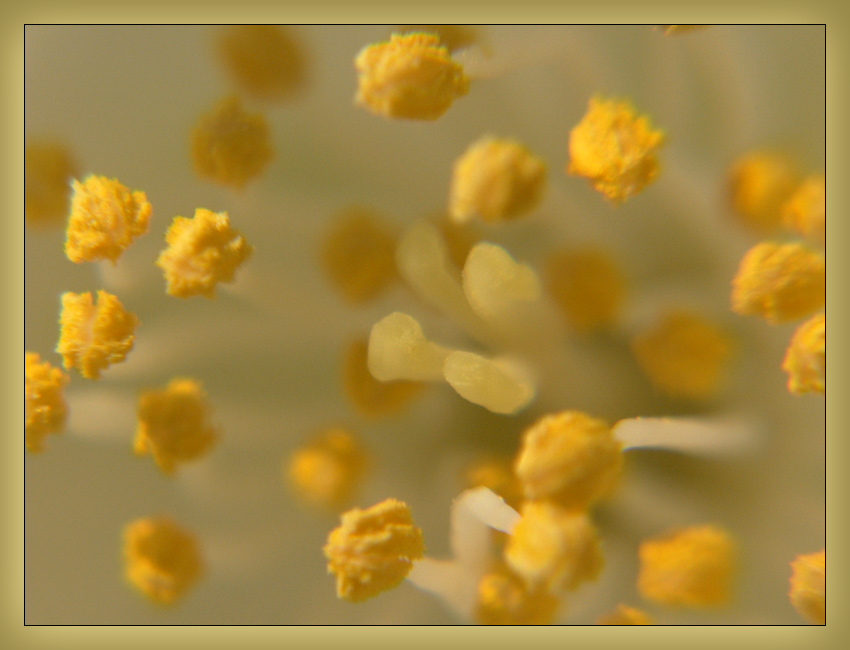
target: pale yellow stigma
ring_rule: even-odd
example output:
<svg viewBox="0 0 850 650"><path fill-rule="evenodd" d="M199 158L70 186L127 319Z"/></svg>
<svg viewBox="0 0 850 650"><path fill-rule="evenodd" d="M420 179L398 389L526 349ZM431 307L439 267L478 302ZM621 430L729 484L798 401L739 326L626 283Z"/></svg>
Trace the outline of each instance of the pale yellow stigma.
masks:
<svg viewBox="0 0 850 650"><path fill-rule="evenodd" d="M113 364L123 361L134 345L134 331L139 322L136 316L126 310L116 297L104 291L98 291L96 306L91 293L76 294L71 292L61 294L62 310L60 317L60 336L56 350L63 358L63 364L66 369L76 368L84 378L98 379L102 370Z"/></svg>
<svg viewBox="0 0 850 650"><path fill-rule="evenodd" d="M91 262L107 259L114 263L135 238L146 233L152 211L144 192L132 192L116 180L94 175L87 177L83 183L73 180L73 193L65 247L66 256L74 263Z"/></svg>
<svg viewBox="0 0 850 650"><path fill-rule="evenodd" d="M792 573L790 580L789 598L793 606L801 616L811 623L821 625L825 625L825 548L818 552L806 555L800 555L791 563Z"/></svg>
<svg viewBox="0 0 850 650"><path fill-rule="evenodd" d="M546 180L546 164L517 141L487 136L473 143L454 164L449 197L449 215L456 221L462 223L478 217L487 222L497 222L523 216L535 208L542 197Z"/></svg>
<svg viewBox="0 0 850 650"><path fill-rule="evenodd" d="M789 198L797 183L798 173L792 162L784 155L774 152L753 152L741 156L731 165L728 176L728 191L730 204L734 214L742 224L756 231L765 232L775 229L780 225L782 204Z"/></svg>
<svg viewBox="0 0 850 650"><path fill-rule="evenodd" d="M155 462L165 474L172 474L178 464L195 460L207 454L218 437L217 431L209 422L211 409L200 383L191 379L177 378L171 380L164 390L147 390L140 395L138 403L138 421L134 449L137 455L152 454Z"/></svg>
<svg viewBox="0 0 850 650"><path fill-rule="evenodd" d="M309 442L293 452L285 463L285 471L289 484L299 497L316 506L333 509L343 506L350 501L360 484L366 467L367 457L356 437L350 431L337 427L321 431Z"/></svg>
<svg viewBox="0 0 850 650"><path fill-rule="evenodd" d="M399 585L411 570L413 561L423 557L424 547L421 530L413 524L408 506L404 503L394 499L388 499L364 510L356 508L341 514L341 525L332 531L323 550L328 560L328 572L336 576L337 597L354 602L363 601Z"/></svg>
<svg viewBox="0 0 850 650"><path fill-rule="evenodd" d="M27 224L35 226L57 226L63 223L68 214L70 193L69 185L72 177L76 175L77 166L66 147L56 142L27 142L25 146L24 171L24 216Z"/></svg>
<svg viewBox="0 0 850 650"><path fill-rule="evenodd" d="M810 392L825 393L825 314L818 314L806 321L795 330L785 355L782 366L783 370L788 374L788 390L793 393L800 394Z"/></svg>
<svg viewBox="0 0 850 650"><path fill-rule="evenodd" d="M38 353L25 352L25 446L28 451L39 454L43 449L43 442L47 435L61 433L67 417L67 407L64 397L64 387L69 377L59 369L54 367L47 361L42 362Z"/></svg>
<svg viewBox="0 0 850 650"><path fill-rule="evenodd" d="M599 617L596 621L596 625L654 625L655 621L647 614L640 610L620 604L613 612Z"/></svg>
<svg viewBox="0 0 850 650"><path fill-rule="evenodd" d="M511 572L507 567L499 565L483 576L479 582L475 615L476 622L483 625L548 625L552 623L561 605L558 597L542 589L531 590L523 580Z"/></svg>
<svg viewBox="0 0 850 650"><path fill-rule="evenodd" d="M710 525L688 527L641 543L639 550L640 567L637 585L639 591L644 598L665 605L697 608L724 605L731 599L736 563L736 545L730 534L721 528Z"/></svg>
<svg viewBox="0 0 850 650"><path fill-rule="evenodd" d="M758 315L773 324L802 318L821 308L825 300L825 260L821 255L799 244L784 244L765 242L755 246L746 253L732 282L731 306L734 312L743 315Z"/></svg>
<svg viewBox="0 0 850 650"><path fill-rule="evenodd" d="M638 116L629 102L603 99L595 96L589 101L587 113L570 133L569 142L570 161L566 171L570 174L586 178L593 187L613 203L620 203L641 191L657 177L659 167L656 152L663 142L664 136L660 130L653 130L647 116Z"/></svg>
<svg viewBox="0 0 850 650"><path fill-rule="evenodd" d="M198 294L213 299L217 283L231 282L238 267L249 257L253 250L238 230L231 228L227 212L216 213L202 208L197 208L193 218L175 217L165 236L167 246L161 253L155 263L164 271L167 294L185 299Z"/></svg>
<svg viewBox="0 0 850 650"><path fill-rule="evenodd" d="M355 60L355 66L358 73L358 91L355 99L356 103L373 113L384 117L421 120L435 120L446 112L454 100L467 94L470 83L461 65L452 60L446 47L441 45L438 36L422 33L413 33L404 35L392 35L390 41L368 46L359 53Z"/></svg>
<svg viewBox="0 0 850 650"><path fill-rule="evenodd" d="M249 181L259 176L271 160L273 155L269 125L263 115L246 113L237 97L229 97L222 100L208 113L201 115L191 133L191 157L197 174L218 184L240 189Z"/></svg>
<svg viewBox="0 0 850 650"><path fill-rule="evenodd" d="M168 518L149 518L136 520L126 526L124 532L125 575L130 583L154 602L165 605L172 604L187 592L200 577L203 571L203 564L198 546L194 536L181 528Z"/></svg>
<svg viewBox="0 0 850 650"><path fill-rule="evenodd" d="M462 480L466 489L481 487L485 487L503 499L510 507L517 508L522 500L522 488L512 470L511 459L486 456L472 461L464 468Z"/></svg>
<svg viewBox="0 0 850 650"><path fill-rule="evenodd" d="M801 234L822 245L825 243L825 174L816 174L805 179L797 188L787 201L781 206L781 218L784 226Z"/></svg>

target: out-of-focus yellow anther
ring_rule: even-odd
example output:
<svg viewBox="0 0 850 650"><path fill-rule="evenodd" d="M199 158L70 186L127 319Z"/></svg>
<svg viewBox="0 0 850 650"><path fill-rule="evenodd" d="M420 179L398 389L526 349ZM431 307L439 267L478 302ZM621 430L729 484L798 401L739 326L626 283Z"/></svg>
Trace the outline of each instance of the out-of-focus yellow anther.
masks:
<svg viewBox="0 0 850 650"><path fill-rule="evenodd" d="M783 361L782 368L788 375L788 390L793 393L800 394L810 392L825 393L825 314L818 314L808 320L796 329L789 344Z"/></svg>
<svg viewBox="0 0 850 650"><path fill-rule="evenodd" d="M524 581L502 565L497 565L494 569L483 576L478 584L478 599L475 614L476 622L483 625L547 625L552 623L560 606L560 601L558 597L542 589L530 590Z"/></svg>
<svg viewBox="0 0 850 650"><path fill-rule="evenodd" d="M825 174L816 174L805 179L797 188L781 208L781 218L784 226L797 232L820 244L825 243Z"/></svg>
<svg viewBox="0 0 850 650"><path fill-rule="evenodd" d="M70 194L70 181L76 174L77 166L65 146L55 142L33 142L25 143L24 196L24 214L26 223L35 226L57 226L63 223L68 214Z"/></svg>
<svg viewBox="0 0 850 650"><path fill-rule="evenodd" d="M73 180L73 193L65 247L66 256L74 263L90 262L107 259L114 263L135 238L147 232L152 206L147 202L145 193L140 191L133 192L113 178L90 175L82 183Z"/></svg>
<svg viewBox="0 0 850 650"><path fill-rule="evenodd" d="M135 315L127 311L116 297L104 291L98 291L96 305L91 293L76 294L71 292L64 293L61 298L62 310L60 317L60 336L56 350L62 356L65 369L76 368L82 376L93 379L99 378L102 371L112 364L123 361L134 345L134 333L138 320Z"/></svg>
<svg viewBox="0 0 850 650"><path fill-rule="evenodd" d="M736 565L736 545L730 534L723 529L712 525L703 525L682 529L642 542L639 548L640 567L637 583L638 590L644 598L665 605L697 608L724 605L731 599Z"/></svg>
<svg viewBox="0 0 850 650"><path fill-rule="evenodd" d="M167 517L137 519L125 527L124 536L125 575L131 584L154 602L164 605L172 604L187 592L201 576L204 567L199 548L194 536L181 528Z"/></svg>
<svg viewBox="0 0 850 650"><path fill-rule="evenodd" d="M615 440L609 426L603 421L574 410L545 416L525 431L514 466L514 470L523 487L525 498L533 500L553 500L570 509L583 509L609 494L617 485L623 466L621 444Z"/></svg>
<svg viewBox="0 0 850 650"><path fill-rule="evenodd" d="M25 352L25 448L31 452L38 453L43 450L43 442L47 434L60 434L65 424L67 413L67 407L64 397L64 387L69 377L58 368L54 367L47 361L42 362L38 353Z"/></svg>
<svg viewBox="0 0 850 650"><path fill-rule="evenodd" d="M452 60L447 49L436 35L423 33L414 33L404 35L392 34L390 41L368 46L359 53L355 60L355 66L358 73L358 90L355 102L375 114L390 118L425 120L435 120L446 112L454 100L467 94L470 83L461 65Z"/></svg>
<svg viewBox="0 0 850 650"><path fill-rule="evenodd" d="M504 499L507 504L516 509L518 508L522 500L522 488L512 469L510 458L491 457L487 456L474 460L464 469L462 480L465 488L485 487Z"/></svg>
<svg viewBox="0 0 850 650"><path fill-rule="evenodd" d="M730 338L721 328L696 314L682 311L674 311L662 315L656 324L633 338L631 345L634 356L643 371L655 387L669 396L702 401L714 397L722 387L733 348Z"/></svg>
<svg viewBox="0 0 850 650"><path fill-rule="evenodd" d="M322 266L332 285L344 300L353 305L360 305L376 297L390 286L398 278L395 263L396 233L372 212L362 208L351 208L340 213L323 239L320 254Z"/></svg>
<svg viewBox="0 0 850 650"><path fill-rule="evenodd" d="M749 228L758 232L768 232L775 229L780 225L781 215L781 207L793 191L798 181L798 172L795 166L787 156L774 152L760 151L746 154L734 161L730 168L728 178L728 191L730 204L734 214L741 223Z"/></svg>
<svg viewBox="0 0 850 650"><path fill-rule="evenodd" d="M586 178L594 188L614 203L620 203L639 192L656 178L659 168L656 152L663 142L664 138L662 131L653 129L647 116L638 116L629 101L606 100L599 97L592 97L589 102L587 113L570 133L569 142L570 161L567 167L567 173Z"/></svg>
<svg viewBox="0 0 850 650"><path fill-rule="evenodd" d="M368 337L364 337L351 342L345 352L343 363L343 382L346 395L360 414L369 417L379 417L398 412L410 403L426 386L423 382L400 380L382 382L375 379L368 368Z"/></svg>
<svg viewBox="0 0 850 650"><path fill-rule="evenodd" d="M487 222L497 222L522 216L534 209L542 197L546 180L546 166L542 159L532 153L522 144L514 140L485 136L472 144L454 164L449 197L449 215L457 222L465 222L477 217Z"/></svg>
<svg viewBox="0 0 850 650"><path fill-rule="evenodd" d="M396 31L401 34L406 34L412 32L416 32L433 34L437 36L442 44L450 51L454 51L475 44L478 39L478 31L468 25L458 25L448 24L446 25L400 25Z"/></svg>
<svg viewBox="0 0 850 650"><path fill-rule="evenodd" d="M193 218L175 217L166 234L166 246L155 263L163 270L167 285L166 292L171 296L187 298L198 294L213 299L217 283L231 282L238 267L249 257L253 250L239 231L231 228L227 212L216 213L202 208L197 208Z"/></svg>
<svg viewBox="0 0 850 650"><path fill-rule="evenodd" d="M791 562L792 574L790 581L789 599L794 607L801 616L811 623L821 625L825 624L825 548L818 552L806 555L800 555Z"/></svg>
<svg viewBox="0 0 850 650"><path fill-rule="evenodd" d="M654 625L655 623L651 616L640 610L620 604L613 612L599 617L596 621L596 625Z"/></svg>
<svg viewBox="0 0 850 650"><path fill-rule="evenodd" d="M336 576L336 588L338 597L353 602L363 601L399 585L411 570L413 561L421 558L424 553L422 531L413 524L408 506L403 502L393 499L387 499L365 510L355 508L342 514L341 525L332 531L323 550L328 560L328 572Z"/></svg>
<svg viewBox="0 0 850 650"><path fill-rule="evenodd" d="M309 503L325 508L333 509L344 506L350 501L360 484L366 467L367 457L355 435L349 431L338 427L333 427L319 433L309 442L293 452L286 462L285 471L289 484L300 497Z"/></svg>
<svg viewBox="0 0 850 650"><path fill-rule="evenodd" d="M821 308L825 300L825 260L821 255L800 244L783 244L771 242L763 242L750 249L743 258L732 282L731 307L734 312L743 315L757 315L774 324L802 318Z"/></svg>
<svg viewBox="0 0 850 650"><path fill-rule="evenodd" d="M191 155L196 173L200 176L219 184L240 189L249 181L260 175L272 158L273 154L269 125L262 114L251 114L243 110L239 99L233 95L222 100L208 113L201 115L191 133Z"/></svg>
<svg viewBox="0 0 850 650"><path fill-rule="evenodd" d="M137 455L152 454L155 462L164 474L172 474L178 464L198 459L208 453L219 435L209 421L211 409L200 383L192 379L176 378L171 380L165 389L143 391L138 400L138 421L134 449Z"/></svg>
<svg viewBox="0 0 850 650"><path fill-rule="evenodd" d="M596 579L601 571L604 563L597 532L586 512L567 510L549 501L526 501L521 508L521 518L514 527L504 551L504 558L508 566L532 588L541 587L553 593L575 590L581 583Z"/></svg>
<svg viewBox="0 0 850 650"><path fill-rule="evenodd" d="M576 330L584 332L612 325L616 320L626 292L625 276L609 255L600 250L588 249L557 252L548 259L545 268L545 281L548 291L570 325Z"/></svg>
<svg viewBox="0 0 850 650"><path fill-rule="evenodd" d="M291 31L278 25L232 25L225 28L219 35L216 42L216 48L220 59L230 76L245 93L262 100L283 100L293 95L305 83L307 60L301 45Z"/></svg>
<svg viewBox="0 0 850 650"><path fill-rule="evenodd" d="M682 34L708 27L710 25L700 24L693 24L689 25L657 25L663 32L665 36Z"/></svg>

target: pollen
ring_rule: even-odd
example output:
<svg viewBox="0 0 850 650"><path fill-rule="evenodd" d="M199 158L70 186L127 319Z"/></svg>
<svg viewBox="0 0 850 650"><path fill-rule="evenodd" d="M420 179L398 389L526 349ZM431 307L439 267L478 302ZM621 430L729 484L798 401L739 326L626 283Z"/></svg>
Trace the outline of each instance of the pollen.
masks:
<svg viewBox="0 0 850 650"><path fill-rule="evenodd" d="M154 602L165 605L172 604L187 592L200 577L203 571L203 563L198 545L193 535L178 526L168 518L146 518L136 520L126 526L124 532L124 552L126 577L131 584Z"/></svg>
<svg viewBox="0 0 850 650"><path fill-rule="evenodd" d="M727 531L712 525L702 525L678 530L654 539L643 541L639 548L640 567L637 584L638 590L645 599L664 605L697 608L723 605L730 601L735 571L736 557L735 542Z"/></svg>
<svg viewBox="0 0 850 650"><path fill-rule="evenodd" d="M54 367L47 361L42 362L39 354L25 351L25 447L29 452L38 453L42 451L44 440L48 434L60 434L66 422L67 406L64 397L64 387L69 377L58 368Z"/></svg>
<svg viewBox="0 0 850 650"><path fill-rule="evenodd" d="M353 602L363 601L399 585L411 570L413 561L421 558L424 553L422 531L413 524L409 508L405 503L394 499L388 499L364 510L355 508L342 514L341 525L332 531L323 550L328 562L328 572L336 576L337 597Z"/></svg>
<svg viewBox="0 0 850 650"><path fill-rule="evenodd" d="M533 210L541 200L545 188L546 174L546 164L518 141L487 136L473 143L454 164L449 197L449 213L453 220L463 223L477 216L487 222L497 222L517 218Z"/></svg>
<svg viewBox="0 0 850 650"><path fill-rule="evenodd" d="M422 33L412 33L404 35L392 34L390 41L368 46L359 53L355 60L355 66L358 73L358 91L355 99L356 103L373 113L388 118L424 120L435 120L444 114L455 100L468 93L469 81L461 65L451 59L447 48L441 45L438 35Z"/></svg>
<svg viewBox="0 0 850 650"><path fill-rule="evenodd" d="M760 151L746 154L740 157L731 165L728 176L728 191L730 204L734 214L742 224L758 232L768 232L775 229L780 225L781 207L795 189L798 178L798 173L794 165L787 156L774 152Z"/></svg>
<svg viewBox="0 0 850 650"><path fill-rule="evenodd" d="M800 244L783 244L771 242L763 242L750 249L743 258L732 282L731 305L734 312L743 315L757 315L774 324L806 317L823 306L825 299L825 261L822 256Z"/></svg>
<svg viewBox="0 0 850 650"><path fill-rule="evenodd" d="M788 375L788 391L797 394L812 392L825 394L825 314L818 314L808 320L797 328L786 351L782 367Z"/></svg>
<svg viewBox="0 0 850 650"><path fill-rule="evenodd" d="M569 139L569 149L570 161L566 170L568 174L584 177L598 191L613 203L620 203L641 191L656 178L660 167L655 154L664 141L663 132L653 129L647 116L638 116L629 101L606 100L599 97L590 98L587 112L578 125L572 129Z"/></svg>
<svg viewBox="0 0 850 650"><path fill-rule="evenodd" d="M289 483L298 496L307 502L320 507L333 509L343 506L350 501L362 480L367 460L366 455L354 434L342 428L334 427L318 433L311 441L295 451L286 461L286 472Z"/></svg>
<svg viewBox="0 0 850 650"><path fill-rule="evenodd" d="M27 223L34 226L57 226L63 223L68 214L70 197L70 182L76 174L77 166L66 147L58 143L46 141L42 142L27 142L25 146L24 191L24 216Z"/></svg>
<svg viewBox="0 0 850 650"><path fill-rule="evenodd" d="M478 34L476 30L467 25L444 24L442 25L400 25L397 31L402 34L413 32L421 32L435 34L439 39L442 44L446 46L449 51L454 51L475 44L478 39Z"/></svg>
<svg viewBox="0 0 850 650"><path fill-rule="evenodd" d="M137 455L152 454L155 462L165 474L172 474L178 464L198 459L208 453L218 436L216 430L209 422L211 409L200 383L192 379L176 378L171 380L165 389L144 391L140 396L138 403L138 421L134 449Z"/></svg>
<svg viewBox="0 0 850 650"><path fill-rule="evenodd" d="M201 177L222 185L240 189L249 181L259 176L271 160L273 155L269 125L262 114L251 114L243 111L239 98L232 96L222 100L208 113L202 115L191 132L191 155L196 173Z"/></svg>
<svg viewBox="0 0 850 650"><path fill-rule="evenodd" d="M821 174L816 174L805 179L794 192L781 208L781 218L784 226L799 233L817 243L825 244L825 176Z"/></svg>
<svg viewBox="0 0 850 650"><path fill-rule="evenodd" d="M614 611L600 617L596 621L596 625L654 625L655 623L651 616L640 610L620 604Z"/></svg>
<svg viewBox="0 0 850 650"><path fill-rule="evenodd" d="M545 416L525 431L514 466L514 470L523 487L525 498L535 500L553 500L568 508L581 510L611 493L617 484L623 468L623 459L620 443L616 441L609 426L603 421L574 410Z"/></svg>
<svg viewBox="0 0 850 650"><path fill-rule="evenodd" d="M114 263L134 239L147 232L152 209L144 192L130 190L116 180L100 176L89 175L83 182L73 180L73 193L65 247L66 256L74 263L91 262L107 259Z"/></svg>
<svg viewBox="0 0 850 650"><path fill-rule="evenodd" d="M193 218L175 217L166 234L166 247L159 256L156 263L164 272L167 293L172 296L186 298L196 295L214 298L216 285L220 282L227 283L232 281L236 270L251 254L253 250L238 230L231 229L227 212L215 213L207 209L197 208Z"/></svg>
<svg viewBox="0 0 850 650"><path fill-rule="evenodd" d="M399 380L382 382L375 379L370 372L368 366L368 337L353 340L346 349L343 362L343 384L346 396L361 415L372 418L390 415L403 409L425 389L425 383L415 381Z"/></svg>
<svg viewBox="0 0 850 650"><path fill-rule="evenodd" d="M518 508L522 500L522 488L512 470L510 459L491 456L485 456L474 460L465 467L462 479L466 489L480 487L485 487L502 498L511 507Z"/></svg>
<svg viewBox="0 0 850 650"><path fill-rule="evenodd" d="M56 350L62 356L65 369L76 368L84 378L99 379L101 371L112 364L122 362L134 346L134 333L138 320L135 315L127 311L116 297L104 291L98 291L96 305L91 293L76 294L71 292L64 293L61 298L60 335Z"/></svg>
<svg viewBox="0 0 850 650"><path fill-rule="evenodd" d="M794 607L801 616L811 623L821 625L825 624L825 548L820 551L812 554L798 556L791 564L792 574L790 581L789 599Z"/></svg>
<svg viewBox="0 0 850 650"><path fill-rule="evenodd" d="M506 566L497 566L483 576L478 585L478 596L475 616L477 623L484 625L547 625L552 623L561 604L558 597L541 589L530 590L523 580L514 574Z"/></svg>

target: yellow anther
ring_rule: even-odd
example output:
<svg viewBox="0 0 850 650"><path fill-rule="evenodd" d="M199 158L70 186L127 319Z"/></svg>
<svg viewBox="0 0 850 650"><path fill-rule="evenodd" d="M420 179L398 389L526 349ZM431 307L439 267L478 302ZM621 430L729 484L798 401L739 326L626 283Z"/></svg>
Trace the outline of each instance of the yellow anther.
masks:
<svg viewBox="0 0 850 650"><path fill-rule="evenodd" d="M542 197L546 180L546 164L518 141L486 136L472 144L454 164L449 197L449 215L457 222L466 222L477 216L487 222L495 222L516 218L528 213L536 207Z"/></svg>
<svg viewBox="0 0 850 650"><path fill-rule="evenodd" d="M476 30L468 25L460 25L449 24L445 25L402 25L398 27L397 32L401 34L405 34L413 32L422 32L436 35L442 44L450 51L454 51L475 44L478 39L478 34Z"/></svg>
<svg viewBox="0 0 850 650"><path fill-rule="evenodd" d="M802 318L821 308L825 300L825 260L821 255L799 244L782 244L770 242L763 242L753 247L746 253L732 282L731 306L734 312L743 315L757 315L774 324Z"/></svg>
<svg viewBox="0 0 850 650"><path fill-rule="evenodd" d="M337 508L345 505L352 497L359 485L366 467L367 457L353 433L335 426L319 433L308 443L295 451L286 461L285 470L289 484L300 497L311 504L327 508Z"/></svg>
<svg viewBox="0 0 850 650"><path fill-rule="evenodd" d="M55 226L63 223L68 214L70 194L70 181L76 173L76 164L65 147L60 144L52 142L29 142L25 144L24 195L25 220L28 224L36 226Z"/></svg>
<svg viewBox="0 0 850 650"><path fill-rule="evenodd" d="M462 482L466 488L485 487L504 499L507 504L516 509L522 500L522 488L512 470L510 458L484 457L473 461L464 469Z"/></svg>
<svg viewBox="0 0 850 650"><path fill-rule="evenodd" d="M654 620L647 614L643 611L620 604L615 611L600 617L596 620L596 625L651 625L655 624Z"/></svg>
<svg viewBox="0 0 850 650"><path fill-rule="evenodd" d="M594 188L614 203L620 203L639 192L656 178L659 167L656 152L663 142L664 136L660 130L653 130L647 116L638 116L629 101L606 100L596 96L589 101L587 113L571 131L569 141L570 162L566 173L586 178Z"/></svg>
<svg viewBox="0 0 850 650"><path fill-rule="evenodd" d="M408 506L404 503L394 499L388 499L364 510L355 508L342 514L341 525L332 531L323 550L328 560L328 572L336 576L337 597L354 602L365 600L399 585L409 572L413 561L422 557L424 553L424 547L421 530L413 524Z"/></svg>
<svg viewBox="0 0 850 650"><path fill-rule="evenodd" d="M798 178L798 173L792 162L784 155L773 152L753 152L740 157L731 165L728 178L728 192L732 210L741 223L754 230L764 232L772 230L779 226L781 217L781 206L789 197L795 188Z"/></svg>
<svg viewBox="0 0 850 650"><path fill-rule="evenodd" d="M609 255L600 250L583 249L559 252L550 257L545 268L545 280L548 291L570 325L575 329L582 332L606 327L614 323L617 317L626 292L625 276Z"/></svg>
<svg viewBox="0 0 850 650"><path fill-rule="evenodd" d="M530 590L523 580L516 576L507 567L499 565L481 578L478 587L478 598L475 615L477 623L485 625L547 625L552 623L560 606L560 601L558 597L542 589Z"/></svg>
<svg viewBox="0 0 850 650"><path fill-rule="evenodd" d="M217 431L209 422L211 409L200 383L191 379L177 378L171 380L165 389L144 391L140 396L138 403L138 421L134 449L137 455L151 454L163 473L172 474L178 464L194 460L206 455L218 437Z"/></svg>
<svg viewBox="0 0 850 650"><path fill-rule="evenodd" d="M370 211L362 208L350 208L341 213L323 239L320 255L322 266L332 285L347 302L354 305L362 304L376 297L390 286L397 278L395 255L397 240L395 232Z"/></svg>
<svg viewBox="0 0 850 650"><path fill-rule="evenodd" d="M191 588L203 573L203 562L195 537L167 518L147 518L134 521L125 527L124 536L125 573L129 582L154 602L165 605L172 604Z"/></svg>
<svg viewBox="0 0 850 650"><path fill-rule="evenodd" d="M825 393L825 314L818 314L808 320L796 329L786 352L782 366L783 370L788 374L788 390L793 393L800 394L808 392Z"/></svg>
<svg viewBox="0 0 850 650"><path fill-rule="evenodd" d="M603 421L575 411L567 411L542 418L524 432L519 454L515 461L514 470L523 487L525 498L536 500L553 500L568 508L583 509L609 494L616 486L623 467L621 444L615 440L609 426Z"/></svg>
<svg viewBox="0 0 850 650"><path fill-rule="evenodd" d="M218 282L227 283L232 281L236 270L252 253L253 247L249 245L240 232L230 227L227 212L216 213L202 208L197 208L193 218L175 217L166 234L166 247L159 256L156 263L163 270L167 285L166 290L169 295L182 298L198 295L213 299Z"/></svg>
<svg viewBox="0 0 850 650"><path fill-rule="evenodd" d="M379 417L392 414L401 410L424 389L425 384L420 382L401 380L382 382L375 379L368 368L368 338L364 337L351 342L345 352L343 363L343 382L346 395L360 414L369 417Z"/></svg>
<svg viewBox="0 0 850 650"><path fill-rule="evenodd" d="M200 176L219 184L240 189L249 181L260 175L272 158L273 154L269 125L262 114L251 114L244 111L237 97L228 97L216 104L210 112L202 115L191 133L191 155L196 173Z"/></svg>
<svg viewBox="0 0 850 650"><path fill-rule="evenodd" d="M825 243L825 176L821 174L816 174L805 179L794 192L781 208L781 217L783 225L821 244Z"/></svg>
<svg viewBox="0 0 850 650"><path fill-rule="evenodd" d="M644 598L665 605L699 608L726 604L731 598L736 561L736 544L727 531L712 525L688 527L641 543L639 550L640 567L637 584L638 590Z"/></svg>
<svg viewBox="0 0 850 650"><path fill-rule="evenodd" d="M723 384L728 363L732 354L732 343L728 335L716 325L695 314L681 311L674 311L663 315L651 328L635 336L631 345L634 356L643 371L655 387L669 396L697 400L709 399L716 395Z"/></svg>
<svg viewBox="0 0 850 650"><path fill-rule="evenodd" d="M811 623L821 625L825 624L825 548L818 552L806 555L800 555L791 563L792 571L790 582L789 598L793 606L801 616Z"/></svg>
<svg viewBox="0 0 850 650"><path fill-rule="evenodd" d="M553 503L544 501L527 501L521 506L521 518L513 529L504 552L504 558L509 567L532 588L541 587L553 593L575 590L582 582L596 579L602 569L604 561L599 546L598 534L587 513L567 510Z"/></svg>
<svg viewBox="0 0 850 650"><path fill-rule="evenodd" d="M58 368L54 367L47 361L42 362L38 353L25 352L25 446L30 452L37 453L43 451L43 442L47 435L61 433L65 423L67 414L67 406L63 395L64 387L69 377Z"/></svg>
<svg viewBox="0 0 850 650"><path fill-rule="evenodd" d="M98 379L102 370L113 364L123 361L134 345L134 331L139 322L136 316L126 310L116 297L104 291L98 291L95 305L91 293L76 294L71 292L61 294L62 310L60 317L60 337L56 350L62 356L65 369L76 368L83 377Z"/></svg>
<svg viewBox="0 0 850 650"><path fill-rule="evenodd" d="M83 183L73 180L73 193L65 247L66 256L73 262L78 263L108 259L114 263L135 238L147 232L152 206L147 202L145 193L140 191L132 192L116 180L92 175L86 178Z"/></svg>
<svg viewBox="0 0 850 650"><path fill-rule="evenodd" d="M280 100L289 98L304 84L307 64L305 55L300 44L290 31L276 25L231 25L224 29L217 39L216 47L219 57L227 71L243 91L250 95L263 100Z"/></svg>
<svg viewBox="0 0 850 650"><path fill-rule="evenodd" d="M358 77L358 91L354 101L373 113L389 118L435 120L446 112L454 100L467 94L469 81L460 65L451 59L447 48L441 45L438 36L422 33L414 33L405 35L392 35L390 41L369 46L360 51L355 61Z"/></svg>

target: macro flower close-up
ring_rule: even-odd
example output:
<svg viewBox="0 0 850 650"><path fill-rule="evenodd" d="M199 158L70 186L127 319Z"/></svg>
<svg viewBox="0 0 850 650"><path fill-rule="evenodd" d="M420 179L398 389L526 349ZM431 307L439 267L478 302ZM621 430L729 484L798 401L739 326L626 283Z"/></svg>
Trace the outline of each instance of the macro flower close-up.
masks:
<svg viewBox="0 0 850 650"><path fill-rule="evenodd" d="M88 25L28 25L25 30L25 623L40 625L431 625L490 624L649 625L800 625L825 623L826 459L825 25Z"/></svg>

